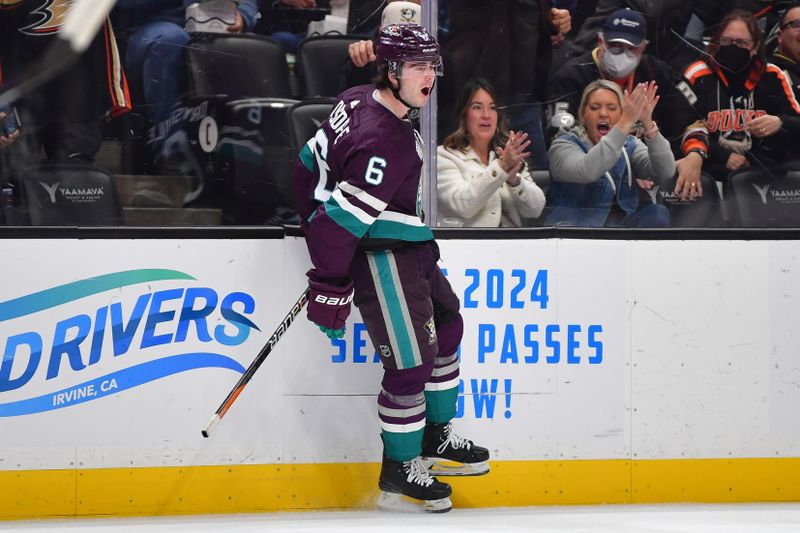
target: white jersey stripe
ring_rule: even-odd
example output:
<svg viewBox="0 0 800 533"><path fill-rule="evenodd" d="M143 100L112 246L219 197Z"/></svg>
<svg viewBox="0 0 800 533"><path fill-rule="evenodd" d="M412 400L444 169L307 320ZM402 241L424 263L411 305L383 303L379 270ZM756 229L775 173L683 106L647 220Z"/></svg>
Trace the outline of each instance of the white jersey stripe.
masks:
<svg viewBox="0 0 800 533"><path fill-rule="evenodd" d="M343 210L355 216L358 220L367 225L370 226L375 222L375 218L364 211L360 208L350 203L343 195L341 191L338 189L333 192L332 197Z"/></svg>
<svg viewBox="0 0 800 533"><path fill-rule="evenodd" d="M383 211L387 207L387 203L382 201L363 190L346 182L340 182L337 187L342 190L342 191L355 197L360 201L379 211Z"/></svg>
<svg viewBox="0 0 800 533"><path fill-rule="evenodd" d="M379 301L382 317L386 328L389 341L391 346L395 347L392 356L394 359L396 368L400 369L404 368L401 356L396 350L399 345L393 322L388 311L388 305L385 300L383 291L381 289L380 272L372 253L367 253L366 255L372 278L376 290L376 294Z"/></svg>
<svg viewBox="0 0 800 533"><path fill-rule="evenodd" d="M413 407L401 409L395 408L390 408L382 405L378 405L378 412L383 415L395 418L405 418L424 413L426 409L425 403L421 404L421 405Z"/></svg>
<svg viewBox="0 0 800 533"><path fill-rule="evenodd" d="M426 422L424 419L417 422L409 424L392 424L381 421L380 426L383 431L394 433L410 433L424 429Z"/></svg>
<svg viewBox="0 0 800 533"><path fill-rule="evenodd" d="M377 218L377 220L402 223L410 226L425 227L425 224L416 216L407 215L391 211L383 211Z"/></svg>
<svg viewBox="0 0 800 533"><path fill-rule="evenodd" d="M331 192L326 189L327 181L326 177L319 175L317 181L314 192L314 200L324 203L330 198ZM313 137L305 144L316 159L316 145L317 141L316 137ZM327 172L323 169L319 169L320 172Z"/></svg>
<svg viewBox="0 0 800 533"><path fill-rule="evenodd" d="M435 377L445 376L458 370L459 366L458 362L456 361L447 366L438 368L434 368L432 372L432 376Z"/></svg>
<svg viewBox="0 0 800 533"><path fill-rule="evenodd" d="M393 253L388 252L389 263L394 285L397 289L397 294L400 301L400 306L406 331L411 345L415 366L421 366L423 363L421 352L417 340L413 322L410 315L410 311L407 304L403 290L403 285L400 279L396 260Z"/></svg>
<svg viewBox="0 0 800 533"><path fill-rule="evenodd" d="M435 364L439 366L447 365L448 364L458 360L458 353L455 353L450 356L444 357L436 357L435 360Z"/></svg>
<svg viewBox="0 0 800 533"><path fill-rule="evenodd" d="M440 391L452 389L458 387L459 382L459 378L455 378L446 382L429 382L425 384L425 391Z"/></svg>

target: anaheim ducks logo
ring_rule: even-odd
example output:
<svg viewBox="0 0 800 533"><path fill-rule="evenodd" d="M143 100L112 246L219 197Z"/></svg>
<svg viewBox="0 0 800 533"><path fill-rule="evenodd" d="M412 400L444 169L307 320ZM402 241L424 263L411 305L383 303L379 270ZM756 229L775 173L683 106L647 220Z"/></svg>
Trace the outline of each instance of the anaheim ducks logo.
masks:
<svg viewBox="0 0 800 533"><path fill-rule="evenodd" d="M416 13L414 9L410 8L402 8L400 14L401 20L405 23L412 22L414 18Z"/></svg>
<svg viewBox="0 0 800 533"><path fill-rule="evenodd" d="M45 35L59 32L66 18L73 6L73 0L43 0L39 7L31 11L31 15L40 17L39 20L32 24L19 30L21 32L30 35ZM12 2L15 0L0 0L3 2Z"/></svg>

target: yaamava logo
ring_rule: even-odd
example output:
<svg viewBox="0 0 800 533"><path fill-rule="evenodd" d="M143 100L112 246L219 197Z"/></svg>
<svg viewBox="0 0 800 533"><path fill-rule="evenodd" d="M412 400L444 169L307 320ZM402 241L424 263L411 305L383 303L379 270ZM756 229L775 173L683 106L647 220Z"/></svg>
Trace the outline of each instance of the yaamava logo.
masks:
<svg viewBox="0 0 800 533"><path fill-rule="evenodd" d="M175 374L202 368L221 368L243 373L243 366L230 357L211 350L240 345L247 340L251 330L259 328L244 315L252 315L255 309L255 299L245 292L232 292L223 295L209 287L198 286L194 277L179 271L163 269L140 269L110 273L49 288L0 303L0 342L4 343L0 365L0 417L27 415L74 405L94 400ZM88 303L87 297L143 284L141 293L102 305ZM15 320L39 313L43 313L42 329L15 326ZM59 316L59 307L78 301L87 301L87 309L75 315L72 310L66 318ZM187 341L209 345L210 351L180 352ZM68 380L72 384L80 374L93 377L75 385L59 389L59 381ZM114 371L98 376L93 371L102 360L104 368L113 367ZM173 345L178 353L153 358L153 353L161 354ZM39 391L30 397L17 399L26 389ZM13 392L16 400L3 402L3 396ZM40 393L48 388L52 384L52 392Z"/></svg>

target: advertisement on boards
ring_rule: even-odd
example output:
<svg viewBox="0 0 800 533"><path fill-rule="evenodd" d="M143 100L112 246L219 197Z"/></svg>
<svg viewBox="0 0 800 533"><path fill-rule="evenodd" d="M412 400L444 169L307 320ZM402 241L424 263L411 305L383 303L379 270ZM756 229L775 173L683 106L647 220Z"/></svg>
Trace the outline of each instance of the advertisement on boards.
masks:
<svg viewBox="0 0 800 533"><path fill-rule="evenodd" d="M0 443L5 459L0 468L43 468L149 466L195 464L374 461L380 457L375 398L380 386L381 365L357 310L352 314L344 339L330 341L302 316L289 330L210 439L201 439L200 431L302 291L309 262L302 239L207 241L50 241L13 241L14 252L5 259L18 278L0 288ZM626 246L615 253L590 242L508 241L441 241L441 265L461 302L465 328L460 351L461 371L456 425L461 433L490 446L498 459L625 457L628 452L626 419Z"/></svg>
<svg viewBox="0 0 800 533"><path fill-rule="evenodd" d="M488 443L497 459L570 458L617 458L629 453L626 407L628 356L625 345L628 248L623 244L609 251L609 243L602 243L603 249L588 241L440 241L441 266L461 302L465 333L459 350L461 371L456 425L459 432L480 443ZM295 415L286 421L299 438L312 427L326 428L300 444L308 456L346 454L373 461L379 454L375 398L380 388L381 364L359 315L353 312L344 339L324 342L322 349L311 337L302 354L321 369L310 373L302 365L287 367L286 392ZM366 419L365 423L342 428L343 420ZM302 419L315 418L314 424L302 423Z"/></svg>
<svg viewBox="0 0 800 533"><path fill-rule="evenodd" d="M281 240L249 241L48 241L17 241L6 243L16 249L3 261L21 263L4 270L16 274L0 288L0 445L5 459L0 468L60 468L73 466L166 465L205 460L203 452L210 449L212 459L231 456L225 437L204 448L199 432L264 342L265 329L280 321L283 292L283 248ZM259 396L279 405L280 390L263 386Z"/></svg>

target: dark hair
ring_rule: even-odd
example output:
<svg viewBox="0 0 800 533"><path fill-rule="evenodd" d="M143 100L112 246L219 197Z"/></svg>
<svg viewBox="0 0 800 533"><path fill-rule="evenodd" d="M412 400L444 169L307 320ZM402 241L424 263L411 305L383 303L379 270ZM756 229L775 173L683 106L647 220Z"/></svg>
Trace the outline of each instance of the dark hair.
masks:
<svg viewBox="0 0 800 533"><path fill-rule="evenodd" d="M497 129L491 141L490 150L494 150L505 145L509 135L504 116L499 106L497 94L493 86L485 78L474 78L467 81L464 85L455 106L456 118L459 126L442 141L443 147L465 151L470 144L469 135L466 128L466 115L475 93L481 89L488 93L497 107L498 115Z"/></svg>
<svg viewBox="0 0 800 533"><path fill-rule="evenodd" d="M782 27L787 21L787 17L789 12L794 9L799 8L800 8L800 2L795 2L786 6L786 7L781 17L779 25Z"/></svg>
<svg viewBox="0 0 800 533"><path fill-rule="evenodd" d="M378 90L389 89L393 87L391 82L388 77L389 73L389 68L387 62L379 62L377 67L377 71L375 75L372 79L372 82Z"/></svg>
<svg viewBox="0 0 800 533"><path fill-rule="evenodd" d="M750 12L740 9L734 9L725 16L717 26L713 33L710 41L706 48L706 52L711 55L711 60L716 64L715 58L720 46L720 40L724 31L732 22L741 21L746 25L753 40L756 53L755 57L763 62L766 56L765 43L764 35L759 26L756 17Z"/></svg>

